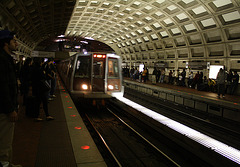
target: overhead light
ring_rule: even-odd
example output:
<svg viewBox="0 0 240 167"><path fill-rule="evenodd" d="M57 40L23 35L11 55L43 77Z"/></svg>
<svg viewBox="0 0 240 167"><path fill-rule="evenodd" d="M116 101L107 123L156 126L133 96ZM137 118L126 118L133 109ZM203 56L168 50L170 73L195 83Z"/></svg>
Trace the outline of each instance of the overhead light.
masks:
<svg viewBox="0 0 240 167"><path fill-rule="evenodd" d="M80 41L81 43L88 44L88 42L86 41Z"/></svg>
<svg viewBox="0 0 240 167"><path fill-rule="evenodd" d="M92 37L85 37L85 39L94 40Z"/></svg>

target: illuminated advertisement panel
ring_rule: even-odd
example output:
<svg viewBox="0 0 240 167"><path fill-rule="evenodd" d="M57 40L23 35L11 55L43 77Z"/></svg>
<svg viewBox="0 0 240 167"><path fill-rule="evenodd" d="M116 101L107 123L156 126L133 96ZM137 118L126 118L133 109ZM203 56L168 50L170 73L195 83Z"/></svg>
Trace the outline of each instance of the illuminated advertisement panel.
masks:
<svg viewBox="0 0 240 167"><path fill-rule="evenodd" d="M139 72L142 72L144 67L144 64L140 64L139 67Z"/></svg>
<svg viewBox="0 0 240 167"><path fill-rule="evenodd" d="M224 66L222 65L210 65L209 76L209 78L214 79L216 79L218 73L220 69L220 68L224 68Z"/></svg>

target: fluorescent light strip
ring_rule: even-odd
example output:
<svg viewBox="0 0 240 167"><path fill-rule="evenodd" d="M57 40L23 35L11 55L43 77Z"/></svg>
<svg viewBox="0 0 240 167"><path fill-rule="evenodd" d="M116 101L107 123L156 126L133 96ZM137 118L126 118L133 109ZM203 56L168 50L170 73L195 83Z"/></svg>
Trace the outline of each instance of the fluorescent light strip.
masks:
<svg viewBox="0 0 240 167"><path fill-rule="evenodd" d="M193 129L175 121L168 118L151 110L144 107L130 100L123 97L119 97L117 96L116 98L121 101L130 106L136 109L146 115L165 125L170 128L182 134L208 148L209 148L225 157L237 163L238 164L240 164L240 151L234 148L214 139L208 136Z"/></svg>

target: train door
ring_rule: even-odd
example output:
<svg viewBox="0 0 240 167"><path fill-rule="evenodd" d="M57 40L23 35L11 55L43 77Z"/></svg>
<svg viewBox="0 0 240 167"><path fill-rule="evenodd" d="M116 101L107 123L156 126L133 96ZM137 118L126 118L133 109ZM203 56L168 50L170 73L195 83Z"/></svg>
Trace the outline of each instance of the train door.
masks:
<svg viewBox="0 0 240 167"><path fill-rule="evenodd" d="M106 55L98 54L94 54L93 57L93 63L92 80L92 91L95 92L105 92L105 84L104 86L105 78L105 69L106 59Z"/></svg>
<svg viewBox="0 0 240 167"><path fill-rule="evenodd" d="M107 75L107 91L116 92L122 91L121 90L122 85L121 80L121 72L119 64L120 64L119 59L119 57L115 56L108 56L107 65L108 63L107 70L108 70Z"/></svg>
<svg viewBox="0 0 240 167"><path fill-rule="evenodd" d="M74 58L71 58L67 65L66 82L65 80L65 83L66 87L70 90L72 90L72 85L71 87L72 83L71 85L72 81L72 77L74 62Z"/></svg>

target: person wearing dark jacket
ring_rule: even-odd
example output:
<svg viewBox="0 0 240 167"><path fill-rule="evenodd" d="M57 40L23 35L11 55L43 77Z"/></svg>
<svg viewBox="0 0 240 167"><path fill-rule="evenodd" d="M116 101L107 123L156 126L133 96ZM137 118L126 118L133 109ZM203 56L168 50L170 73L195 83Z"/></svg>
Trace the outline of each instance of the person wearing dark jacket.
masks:
<svg viewBox="0 0 240 167"><path fill-rule="evenodd" d="M51 67L51 59L48 59L47 62L43 63L42 67L45 72L46 78L47 81L50 86L52 85L52 81L54 81L54 78L53 73ZM48 101L52 101L53 99L50 93L51 93L51 88L48 92Z"/></svg>
<svg viewBox="0 0 240 167"><path fill-rule="evenodd" d="M14 124L18 119L18 115L17 110L18 106L17 99L18 96L16 71L13 59L11 55L17 48L17 41L14 33L7 30L1 30L0 33L0 93L0 149L0 166L7 165L10 167L19 167L22 165L14 165L11 163L13 135L14 135Z"/></svg>
<svg viewBox="0 0 240 167"><path fill-rule="evenodd" d="M32 69L32 93L36 98L37 103L35 116L34 116L36 121L42 121L42 118L39 118L39 113L41 102L43 105L43 107L46 117L47 120L51 120L55 119L53 117L49 115L48 108L48 94L50 89L50 85L48 90L45 87L45 83L48 84L46 81L47 80L46 73L43 68L42 66L43 62L43 60L35 57L34 62Z"/></svg>
<svg viewBox="0 0 240 167"><path fill-rule="evenodd" d="M51 57L49 67L51 71L51 85L50 94L50 98L52 98L56 97L55 93L56 87L56 68L54 64L54 59L52 58Z"/></svg>
<svg viewBox="0 0 240 167"><path fill-rule="evenodd" d="M239 81L239 76L237 72L238 71L234 71L234 73L232 77L231 88L230 86L231 90L230 94L232 94L232 96L235 92L235 91L237 88Z"/></svg>
<svg viewBox="0 0 240 167"><path fill-rule="evenodd" d="M219 71L219 73L218 71L216 82L217 80L218 92L218 97L220 98L221 93L222 95L223 99L225 96L225 86L226 82L225 81L227 78L227 76L225 72L221 67Z"/></svg>
<svg viewBox="0 0 240 167"><path fill-rule="evenodd" d="M27 58L24 63L23 67L21 69L20 73L19 77L20 75L21 91L23 92L21 92L23 96L23 105L27 104L26 103L26 98L27 98L29 94L29 90L31 82L31 70L32 60L31 58Z"/></svg>

